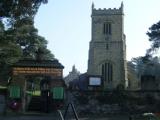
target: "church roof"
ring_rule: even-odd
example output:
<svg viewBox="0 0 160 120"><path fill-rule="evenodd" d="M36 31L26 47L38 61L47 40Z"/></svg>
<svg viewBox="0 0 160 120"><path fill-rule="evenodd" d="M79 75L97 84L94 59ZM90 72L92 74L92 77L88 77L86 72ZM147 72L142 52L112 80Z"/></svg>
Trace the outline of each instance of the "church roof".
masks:
<svg viewBox="0 0 160 120"><path fill-rule="evenodd" d="M62 69L65 67L60 63L59 62L59 61L55 59L56 60L43 60L39 61L35 60L20 60L16 63L12 66L14 67L43 67L54 68L58 68Z"/></svg>

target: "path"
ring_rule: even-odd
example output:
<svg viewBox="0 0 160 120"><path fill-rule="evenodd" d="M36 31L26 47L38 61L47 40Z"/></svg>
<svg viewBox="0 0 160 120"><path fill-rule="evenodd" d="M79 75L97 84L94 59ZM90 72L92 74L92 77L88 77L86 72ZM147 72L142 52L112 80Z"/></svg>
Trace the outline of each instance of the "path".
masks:
<svg viewBox="0 0 160 120"><path fill-rule="evenodd" d="M0 120L62 120L57 116L53 116L51 115L47 116L49 115L41 116L27 116L23 115L25 116L0 116ZM102 118L94 117L95 118L91 117L85 117L79 119L81 120L129 120L127 116L112 116L106 117L108 116L104 117L100 117ZM76 120L74 119L67 119L70 120Z"/></svg>

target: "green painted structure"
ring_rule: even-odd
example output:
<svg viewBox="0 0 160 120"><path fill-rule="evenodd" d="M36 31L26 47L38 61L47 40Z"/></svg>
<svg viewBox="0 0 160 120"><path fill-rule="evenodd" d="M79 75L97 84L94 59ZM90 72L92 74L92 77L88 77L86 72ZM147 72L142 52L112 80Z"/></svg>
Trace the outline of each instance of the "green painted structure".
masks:
<svg viewBox="0 0 160 120"><path fill-rule="evenodd" d="M27 88L28 90L30 83L29 85L28 78L31 77L39 77L43 78L40 82L39 87L40 85L39 89L41 92L40 102L41 101L46 101L46 103L42 103L47 105L41 107L51 106L51 103L55 100L60 100L64 99L64 91L65 83L63 79L63 70L64 66L57 60L56 59L54 60L43 60L39 61L35 60L21 60L16 63L12 66L12 78L10 82L10 84L8 88L9 95L8 95L10 100L17 100L22 103L19 111L21 111L26 112L28 104L30 104L32 97L27 94ZM48 107L47 110L48 112ZM51 94L51 98L50 96Z"/></svg>

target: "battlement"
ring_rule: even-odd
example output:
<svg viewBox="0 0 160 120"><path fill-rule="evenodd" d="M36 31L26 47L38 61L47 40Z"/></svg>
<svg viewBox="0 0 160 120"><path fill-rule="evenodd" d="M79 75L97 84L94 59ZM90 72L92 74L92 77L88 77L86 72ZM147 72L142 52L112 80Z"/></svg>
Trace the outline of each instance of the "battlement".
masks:
<svg viewBox="0 0 160 120"><path fill-rule="evenodd" d="M103 15L110 15L108 14L115 15L113 14L117 15L120 14L120 15L124 14L123 11L123 3L122 1L120 8L112 8L114 9L108 8L109 9L103 8L104 9L99 8L99 9L94 8L94 4L92 2L92 16Z"/></svg>

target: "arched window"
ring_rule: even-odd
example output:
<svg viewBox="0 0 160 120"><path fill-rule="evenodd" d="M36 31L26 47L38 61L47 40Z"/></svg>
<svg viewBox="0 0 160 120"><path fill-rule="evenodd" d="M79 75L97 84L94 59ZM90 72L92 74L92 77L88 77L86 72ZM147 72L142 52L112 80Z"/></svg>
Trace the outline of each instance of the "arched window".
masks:
<svg viewBox="0 0 160 120"><path fill-rule="evenodd" d="M105 80L103 81L108 83L112 82L113 76L112 78L113 74L113 67L111 63L106 63L108 62L102 64L102 79Z"/></svg>

